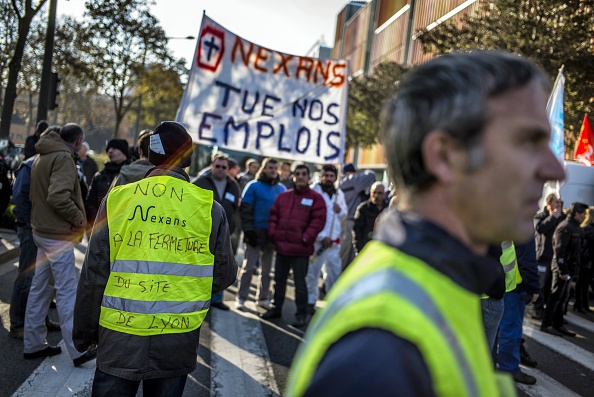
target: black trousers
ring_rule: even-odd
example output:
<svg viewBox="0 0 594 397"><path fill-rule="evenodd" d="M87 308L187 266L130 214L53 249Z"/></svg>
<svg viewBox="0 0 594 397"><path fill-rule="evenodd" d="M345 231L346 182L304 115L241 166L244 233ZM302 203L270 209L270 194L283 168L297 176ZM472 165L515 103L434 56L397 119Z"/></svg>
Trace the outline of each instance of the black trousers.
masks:
<svg viewBox="0 0 594 397"><path fill-rule="evenodd" d="M308 269L309 257L302 257L288 256L277 253L275 265L275 276L274 299L275 310L280 313L285 299L287 280L290 268L292 268L294 277L295 287L295 300L297 308L296 315L306 315L307 311L307 294L306 277Z"/></svg>
<svg viewBox="0 0 594 397"><path fill-rule="evenodd" d="M552 271L552 289L547 301L542 323L543 327L552 325L555 328L559 328L563 326L564 304L570 281L561 279L559 271Z"/></svg>
<svg viewBox="0 0 594 397"><path fill-rule="evenodd" d="M583 266L579 268L579 273L578 278L575 289L575 308L578 309L584 309L584 310L589 308L589 293L591 274L591 269Z"/></svg>

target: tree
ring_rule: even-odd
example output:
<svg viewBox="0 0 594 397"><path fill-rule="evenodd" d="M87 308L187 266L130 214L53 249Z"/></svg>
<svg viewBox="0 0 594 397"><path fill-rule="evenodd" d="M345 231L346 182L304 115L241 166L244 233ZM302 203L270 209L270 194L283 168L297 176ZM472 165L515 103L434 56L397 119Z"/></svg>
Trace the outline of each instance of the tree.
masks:
<svg viewBox="0 0 594 397"><path fill-rule="evenodd" d="M424 52L439 54L456 50L476 48L505 50L527 56L542 65L553 80L556 76L559 68L565 64L565 120L566 132L565 136L566 154L572 150L584 113L594 111L594 60L593 45L591 34L594 27L593 1L575 0L501 0L482 3L478 13L460 22L449 21L441 24L429 31L425 30L418 32L418 38L422 44Z"/></svg>
<svg viewBox="0 0 594 397"><path fill-rule="evenodd" d="M380 63L374 70L372 74L359 79L355 79L350 82L349 90L347 114L347 125L346 148L351 148L358 144L364 147L369 147L379 142L379 136L381 113L384 104L394 92L398 82L403 76L407 69L401 65L394 62Z"/></svg>
<svg viewBox="0 0 594 397"><path fill-rule="evenodd" d="M12 0L11 3L18 22L18 32L13 54L8 65L8 74L3 103L0 124L0 138L8 138L9 136L12 116L17 95L17 84L24 52L32 21L35 16L48 0L37 0L37 4L33 6L33 0L21 0L23 1Z"/></svg>
<svg viewBox="0 0 594 397"><path fill-rule="evenodd" d="M137 84L138 93L142 99L141 112L137 130L141 130L147 128L153 128L164 120L174 120L184 91L180 78L181 75L187 73L185 66L185 61L183 59L172 65L161 63L153 63L138 71L139 78Z"/></svg>
<svg viewBox="0 0 594 397"><path fill-rule="evenodd" d="M90 35L89 42L87 63L95 67L94 77L104 93L112 98L115 114L114 138L118 136L121 122L134 103L139 99L138 90L134 89L134 85L137 78L133 72L134 68L158 60L166 60L171 59L167 49L167 38L156 17L151 14L147 0L89 0L85 3L86 9L85 16L90 18L86 27Z"/></svg>

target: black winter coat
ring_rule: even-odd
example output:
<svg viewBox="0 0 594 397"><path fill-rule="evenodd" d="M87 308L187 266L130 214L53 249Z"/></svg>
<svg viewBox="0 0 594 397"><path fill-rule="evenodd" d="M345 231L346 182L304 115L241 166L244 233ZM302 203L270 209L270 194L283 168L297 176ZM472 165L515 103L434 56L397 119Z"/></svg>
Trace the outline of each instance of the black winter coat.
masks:
<svg viewBox="0 0 594 397"><path fill-rule="evenodd" d="M235 218L239 207L240 192L238 183L233 179L227 176L227 183L223 197L219 197L217 188L211 174L207 174L193 180L192 183L199 187L213 192L215 201L222 205L222 206L225 211L229 227L230 234L234 233L236 226Z"/></svg>
<svg viewBox="0 0 594 397"><path fill-rule="evenodd" d="M388 203L382 202L382 208L380 209L374 204L370 200L366 200L357 207L354 218L354 226L352 231L353 237L353 245L357 253L361 251L366 244L371 240L377 218L382 211L388 207Z"/></svg>
<svg viewBox="0 0 594 397"><path fill-rule="evenodd" d="M553 257L553 235L558 224L566 218L566 215L563 213L557 218L549 214L548 210L546 208L541 212L537 213L534 218L536 253L536 260L540 263L545 263L549 266Z"/></svg>
<svg viewBox="0 0 594 397"><path fill-rule="evenodd" d="M105 163L104 169L94 175L91 183L85 204L85 208L87 216L87 223L92 226L96 217L100 205L103 199L107 194L112 182L119 173L122 166L131 163L127 160L118 164L111 162Z"/></svg>
<svg viewBox="0 0 594 397"><path fill-rule="evenodd" d="M585 237L584 231L579 224L574 218L568 217L558 225L553 236L553 260L551 266L552 271L557 271L561 274L568 274L572 277L580 267L582 260L583 252L582 248Z"/></svg>

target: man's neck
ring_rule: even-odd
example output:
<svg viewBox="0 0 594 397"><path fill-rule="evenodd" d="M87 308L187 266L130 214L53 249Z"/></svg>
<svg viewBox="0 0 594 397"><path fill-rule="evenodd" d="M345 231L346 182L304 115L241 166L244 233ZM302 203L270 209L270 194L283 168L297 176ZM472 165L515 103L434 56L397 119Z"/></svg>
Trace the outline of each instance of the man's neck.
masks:
<svg viewBox="0 0 594 397"><path fill-rule="evenodd" d="M472 251L476 254L481 255L486 254L488 246L484 244L474 241L469 234L467 229L460 218L456 214L449 203L447 198L444 193L436 189L432 191L415 195L413 200L408 197L403 197L399 204L399 209L416 213L439 226L445 230L464 244Z"/></svg>

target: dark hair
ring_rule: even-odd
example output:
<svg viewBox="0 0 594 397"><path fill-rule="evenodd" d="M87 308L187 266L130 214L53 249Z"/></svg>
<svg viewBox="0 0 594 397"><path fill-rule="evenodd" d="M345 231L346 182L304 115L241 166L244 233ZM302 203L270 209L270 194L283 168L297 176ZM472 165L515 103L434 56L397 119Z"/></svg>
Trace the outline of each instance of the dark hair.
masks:
<svg viewBox="0 0 594 397"><path fill-rule="evenodd" d="M323 166L322 171L325 172L333 172L335 175L336 176L338 175L338 171L336 167L335 166L330 164L327 164Z"/></svg>
<svg viewBox="0 0 594 397"><path fill-rule="evenodd" d="M435 176L426 171L421 149L424 141L430 132L437 130L445 131L461 145L470 151L468 169L476 168L483 158L480 144L483 130L488 120L488 100L510 90L524 87L532 83L537 83L547 91L551 86L548 78L541 68L527 58L509 53L498 51L476 51L447 54L429 61L415 68L401 80L396 95L385 107L382 118L383 140L389 172L395 183L397 188L405 188L413 192L425 190L435 182Z"/></svg>
<svg viewBox="0 0 594 397"><path fill-rule="evenodd" d="M152 130L148 129L144 129L146 130L141 131L137 142L137 147L138 153L140 158L148 158L149 149L150 141L150 136L152 132Z"/></svg>
<svg viewBox="0 0 594 397"><path fill-rule="evenodd" d="M569 215L572 219L574 217L576 213L583 213L588 209L588 205L584 203L579 202L576 202L572 203L569 209Z"/></svg>
<svg viewBox="0 0 594 397"><path fill-rule="evenodd" d="M308 167L304 164L298 164L295 168L294 172L300 169L305 169L307 172L307 174L309 177L310 173L309 167Z"/></svg>
<svg viewBox="0 0 594 397"><path fill-rule="evenodd" d="M61 128L60 133L61 138L66 142L71 143L75 143L78 138L83 136L84 132L82 128L77 124L73 123L68 123Z"/></svg>
<svg viewBox="0 0 594 397"><path fill-rule="evenodd" d="M41 120L36 124L35 135L39 137L41 134L42 133L48 129L49 125L48 121L46 120Z"/></svg>

